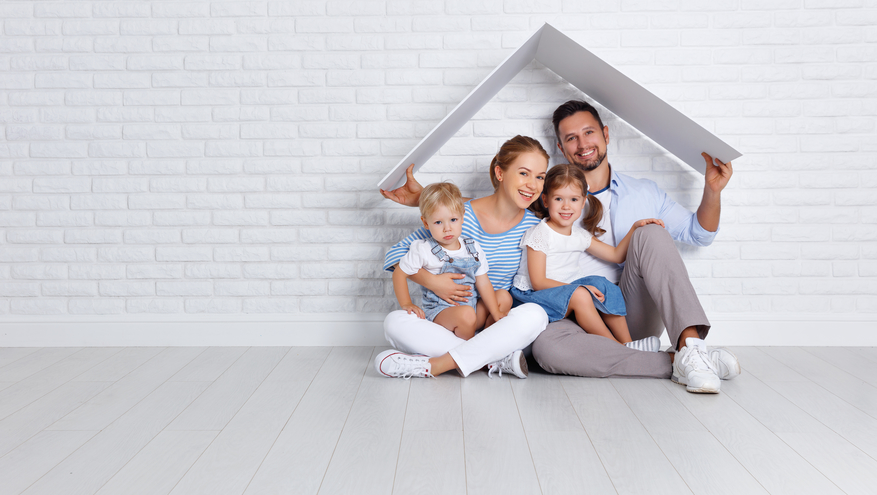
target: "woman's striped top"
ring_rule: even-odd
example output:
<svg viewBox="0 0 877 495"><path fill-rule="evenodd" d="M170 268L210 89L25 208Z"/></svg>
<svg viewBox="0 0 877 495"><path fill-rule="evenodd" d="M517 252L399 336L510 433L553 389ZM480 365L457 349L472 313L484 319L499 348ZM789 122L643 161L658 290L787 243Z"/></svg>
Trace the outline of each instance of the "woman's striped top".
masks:
<svg viewBox="0 0 877 495"><path fill-rule="evenodd" d="M521 255L520 241L524 233L532 226L538 224L540 220L530 211L526 209L522 220L510 230L499 234L491 234L484 232L468 201L464 204L464 221L462 229L462 236L475 239L485 252L489 266L488 276L495 290L500 289L509 289L520 263ZM384 270L392 272L393 268L407 252L409 246L413 241L431 236L426 228L422 227L417 230L390 248L385 257Z"/></svg>

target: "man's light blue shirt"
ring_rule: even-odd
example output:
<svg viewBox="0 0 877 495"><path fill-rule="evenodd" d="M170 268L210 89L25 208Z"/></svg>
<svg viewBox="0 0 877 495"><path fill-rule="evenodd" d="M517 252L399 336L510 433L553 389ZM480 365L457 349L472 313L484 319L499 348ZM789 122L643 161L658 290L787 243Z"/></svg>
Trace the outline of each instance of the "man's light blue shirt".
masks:
<svg viewBox="0 0 877 495"><path fill-rule="evenodd" d="M638 179L612 171L610 179L610 221L616 236L624 236L638 219L658 218L664 221L667 230L674 240L697 246L709 246L713 241L717 233L708 231L700 225L696 214L675 202L653 181L646 179Z"/></svg>

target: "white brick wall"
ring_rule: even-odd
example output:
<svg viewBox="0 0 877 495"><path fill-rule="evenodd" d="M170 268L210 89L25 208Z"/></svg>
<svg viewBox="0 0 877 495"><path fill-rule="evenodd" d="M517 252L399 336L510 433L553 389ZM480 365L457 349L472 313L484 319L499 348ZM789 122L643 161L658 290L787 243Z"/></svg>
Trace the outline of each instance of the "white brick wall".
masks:
<svg viewBox="0 0 877 495"><path fill-rule="evenodd" d="M0 316L24 318L46 315L201 314L383 312L396 307L388 277L379 271L384 249L418 225L417 215L382 201L375 188L377 181L513 49L547 20L745 153L724 196L722 231L710 249L681 248L708 312L753 316L835 317L877 313L877 4L874 0L588 1L539 0L234 1L44 2L2 0L0 14ZM472 196L488 193L487 163L502 140L520 132L551 143L549 117L555 105L578 93L548 70L534 64L523 71L421 170L422 183L451 178ZM703 180L607 113L611 134L610 157L619 170L655 180L680 202L695 208Z"/></svg>

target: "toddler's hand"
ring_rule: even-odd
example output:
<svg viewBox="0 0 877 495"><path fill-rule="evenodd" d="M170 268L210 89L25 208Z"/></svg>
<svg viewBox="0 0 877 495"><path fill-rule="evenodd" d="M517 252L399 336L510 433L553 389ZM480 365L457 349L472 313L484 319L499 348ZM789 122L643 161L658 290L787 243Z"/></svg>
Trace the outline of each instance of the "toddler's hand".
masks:
<svg viewBox="0 0 877 495"><path fill-rule="evenodd" d="M498 311L497 313L493 313L491 314L493 317L495 322L500 320L508 315L509 311Z"/></svg>
<svg viewBox="0 0 877 495"><path fill-rule="evenodd" d="M413 304L403 305L402 309L406 310L409 315L413 313L417 315L421 319L425 319L425 314L423 310L417 306Z"/></svg>
<svg viewBox="0 0 877 495"><path fill-rule="evenodd" d="M593 296L597 298L597 300L601 302L605 302L605 298L604 294L595 287L594 286L586 285L585 287L591 292Z"/></svg>

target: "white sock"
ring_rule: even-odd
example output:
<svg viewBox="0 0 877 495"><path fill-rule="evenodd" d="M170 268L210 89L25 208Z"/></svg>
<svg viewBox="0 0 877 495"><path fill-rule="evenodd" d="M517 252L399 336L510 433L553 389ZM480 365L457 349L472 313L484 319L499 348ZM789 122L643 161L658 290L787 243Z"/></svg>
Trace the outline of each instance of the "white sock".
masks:
<svg viewBox="0 0 877 495"><path fill-rule="evenodd" d="M660 349L660 339L653 336L652 336L637 340L624 344L627 347L637 350L647 352L658 352Z"/></svg>

